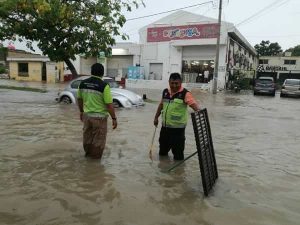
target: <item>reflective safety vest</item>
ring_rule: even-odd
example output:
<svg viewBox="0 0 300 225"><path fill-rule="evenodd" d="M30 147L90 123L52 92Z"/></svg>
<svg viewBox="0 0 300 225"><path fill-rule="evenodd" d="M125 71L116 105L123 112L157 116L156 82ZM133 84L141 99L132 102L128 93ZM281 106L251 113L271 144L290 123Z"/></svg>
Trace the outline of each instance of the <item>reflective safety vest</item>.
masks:
<svg viewBox="0 0 300 225"><path fill-rule="evenodd" d="M82 80L79 86L77 94L77 98L79 98L83 100L83 107L85 115L87 115L91 117L107 117L108 115L107 104L109 104L113 102L109 86L106 82L104 82L100 77L94 76L89 77L89 78Z"/></svg>
<svg viewBox="0 0 300 225"><path fill-rule="evenodd" d="M187 104L183 101L185 100L185 96L188 91L184 88L182 91L178 92L171 97L170 93L169 93L168 89L163 90L163 94L162 98L163 100L162 119L162 124L164 127L175 128L185 128L187 123L188 113Z"/></svg>

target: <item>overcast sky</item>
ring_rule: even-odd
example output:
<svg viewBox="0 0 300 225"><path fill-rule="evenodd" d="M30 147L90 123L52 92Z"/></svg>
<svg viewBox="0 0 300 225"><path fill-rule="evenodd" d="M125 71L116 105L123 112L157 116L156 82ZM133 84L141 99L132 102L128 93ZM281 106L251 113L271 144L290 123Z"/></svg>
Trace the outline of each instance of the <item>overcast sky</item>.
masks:
<svg viewBox="0 0 300 225"><path fill-rule="evenodd" d="M269 40L272 42L278 42L284 51L285 50L300 44L300 30L299 26L300 20L300 0L223 0L222 20L236 24L237 28L253 46L263 40ZM146 7L141 7L131 13L126 14L128 19L162 12L193 5L210 1L208 0L144 0ZM123 30L127 32L130 37L130 41L138 42L138 29L159 19L172 13L169 13L164 14L137 20L128 21ZM194 13L218 19L218 6L219 0L213 0L214 6L211 3L186 9L185 10Z"/></svg>
<svg viewBox="0 0 300 225"><path fill-rule="evenodd" d="M253 46L259 43L263 40L269 40L272 42L278 42L284 51L285 50L300 44L300 30L299 26L300 20L300 0L223 0L222 20L235 24L237 28ZM142 6L136 10L126 14L127 19L130 19L153 14L194 5L201 3L209 2L209 0L144 0L146 7ZM130 37L130 42L139 42L138 30L142 27L172 13L169 13L159 15L135 20L128 21L123 28L123 31L127 33ZM214 4L210 3L190 8L184 9L184 10L209 17L218 19L218 6L219 0L211 0ZM21 48L26 50L26 48L16 42L16 48ZM116 39L119 41L122 39Z"/></svg>

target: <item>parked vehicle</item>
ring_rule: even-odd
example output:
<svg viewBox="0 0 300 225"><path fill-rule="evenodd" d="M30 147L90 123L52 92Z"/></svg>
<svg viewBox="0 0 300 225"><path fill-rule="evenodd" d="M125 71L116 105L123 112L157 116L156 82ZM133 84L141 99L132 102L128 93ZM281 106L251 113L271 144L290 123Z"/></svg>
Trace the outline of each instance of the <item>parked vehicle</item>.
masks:
<svg viewBox="0 0 300 225"><path fill-rule="evenodd" d="M254 86L253 93L254 95L261 94L266 94L270 95L275 96L276 89L275 85L274 80L272 77L259 77L259 78L255 80L255 84Z"/></svg>
<svg viewBox="0 0 300 225"><path fill-rule="evenodd" d="M300 79L286 79L283 84L281 90L280 97L291 96L300 97Z"/></svg>
<svg viewBox="0 0 300 225"><path fill-rule="evenodd" d="M143 106L144 102L141 96L131 91L125 89L119 88L119 86L112 78L108 77L103 77L102 79L110 85L111 90L113 99L113 103L115 107L119 107L130 108L133 106ZM78 88L82 80L89 78L91 76L81 76L77 78L68 83L64 90L58 93L58 97L56 98L56 102L57 101L64 104L69 104L76 103L77 99L77 96L76 98Z"/></svg>

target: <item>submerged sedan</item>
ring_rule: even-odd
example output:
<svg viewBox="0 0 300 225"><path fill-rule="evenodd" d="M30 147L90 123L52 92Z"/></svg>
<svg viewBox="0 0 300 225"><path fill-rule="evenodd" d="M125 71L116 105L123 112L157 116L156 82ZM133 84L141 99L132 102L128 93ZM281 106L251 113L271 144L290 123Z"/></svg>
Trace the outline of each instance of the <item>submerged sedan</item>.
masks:
<svg viewBox="0 0 300 225"><path fill-rule="evenodd" d="M130 108L133 106L143 106L144 102L141 96L131 91L125 89L119 88L119 86L112 78L108 77L104 77L101 79L110 85L110 86L113 99L113 103L115 107L119 107ZM58 93L58 97L56 98L56 102L57 101L64 104L69 104L76 103L77 101L77 91L80 84L82 80L89 78L91 76L81 76L76 79L72 80L65 88L64 90Z"/></svg>

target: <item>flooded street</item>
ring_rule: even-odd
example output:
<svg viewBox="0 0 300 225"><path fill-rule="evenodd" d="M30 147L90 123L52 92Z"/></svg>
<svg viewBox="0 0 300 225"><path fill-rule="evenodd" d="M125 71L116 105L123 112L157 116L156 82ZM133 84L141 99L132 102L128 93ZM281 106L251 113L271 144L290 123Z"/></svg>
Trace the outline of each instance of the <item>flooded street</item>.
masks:
<svg viewBox="0 0 300 225"><path fill-rule="evenodd" d="M219 173L219 177L213 192L208 198L204 198L198 161L196 155L181 166L169 173L163 172L174 163L172 159L161 162L157 157L159 128L155 138L155 157L153 161L149 159L148 154L154 129L153 120L161 92L157 90L134 90L141 94L145 93L155 103L147 103L143 108L117 109L118 128L112 131L110 119L106 148L101 162L85 158L82 146L82 127L77 107L73 105L60 105L54 101L59 85L43 85L49 92L39 93L0 89L0 220L1 225L19 224L28 225L173 225L298 225L300 220L300 113L300 99L286 98L264 96L254 96L251 92L238 94L222 93L215 95L202 91L192 90L195 96L208 111ZM196 147L190 119L186 132L186 141L185 156L195 153ZM14 85L25 85L17 82L0 80L1 84L7 82Z"/></svg>

